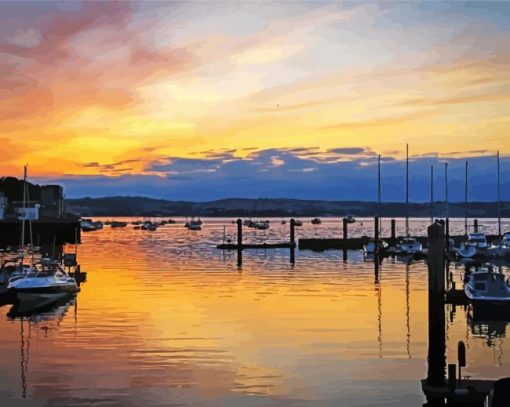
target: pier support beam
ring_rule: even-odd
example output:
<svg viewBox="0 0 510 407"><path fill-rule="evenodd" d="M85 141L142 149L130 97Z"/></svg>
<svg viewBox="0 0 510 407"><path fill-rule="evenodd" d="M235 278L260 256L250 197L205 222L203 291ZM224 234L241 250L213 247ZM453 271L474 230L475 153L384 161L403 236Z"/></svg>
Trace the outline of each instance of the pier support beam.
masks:
<svg viewBox="0 0 510 407"><path fill-rule="evenodd" d="M477 233L478 233L479 228L478 227L478 219L474 219L474 232Z"/></svg>
<svg viewBox="0 0 510 407"><path fill-rule="evenodd" d="M395 246L396 242L396 223L395 219L391 219L391 239L390 244L391 246Z"/></svg>
<svg viewBox="0 0 510 407"><path fill-rule="evenodd" d="M236 221L237 225L237 265L240 269L242 265L242 237L243 239L242 230L242 221L240 218Z"/></svg>
<svg viewBox="0 0 510 407"><path fill-rule="evenodd" d="M295 221L293 217L291 220L290 218L290 242L291 246L294 246L295 244Z"/></svg>
<svg viewBox="0 0 510 407"><path fill-rule="evenodd" d="M379 254L379 218L377 215L374 219L374 231L375 247L375 251L374 253L377 257Z"/></svg>
<svg viewBox="0 0 510 407"><path fill-rule="evenodd" d="M446 366L445 319L444 305L445 285L445 235L444 226L437 222L435 222L427 228L429 244L428 269L428 333L429 341L428 354L427 385L440 387L446 385L446 378L445 374Z"/></svg>

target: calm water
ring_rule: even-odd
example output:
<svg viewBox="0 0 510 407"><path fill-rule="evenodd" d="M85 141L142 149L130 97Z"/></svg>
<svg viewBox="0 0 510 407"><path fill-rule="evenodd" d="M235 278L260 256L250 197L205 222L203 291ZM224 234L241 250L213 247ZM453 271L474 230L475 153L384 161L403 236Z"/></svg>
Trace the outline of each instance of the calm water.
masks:
<svg viewBox="0 0 510 407"><path fill-rule="evenodd" d="M425 262L406 263L385 259L376 278L373 263L363 261L363 253L351 251L345 263L340 251L323 252L296 251L296 264L289 264L289 250L245 251L242 268L237 267L236 253L219 251L213 247L223 239L225 225L227 238L235 235L231 219L205 219L202 232L189 232L180 224L163 226L155 232L105 227L102 231L83 234L83 243L78 250L79 263L89 276L77 298L52 310L22 318L9 314L10 304L0 308L0 398L2 405L45 406L93 405L108 406L421 406L424 401L420 381L426 376L427 340L427 271ZM464 373L479 378L497 378L510 375L510 352L505 322L473 322L465 308L446 309L448 362L455 362L457 342L462 339L467 345L468 365ZM288 233L288 228L273 218L270 231L245 231L245 241L280 240ZM298 231L298 236L341 236L341 221L325 221L320 227L307 224ZM372 221L364 220L351 228L351 236L370 233ZM416 233L423 234L428 220L413 220L411 226ZM450 270L458 280L463 269L451 264ZM452 230L463 231L463 219L452 223ZM496 221L484 221L490 233L495 230ZM389 224L385 224L383 233L388 234Z"/></svg>

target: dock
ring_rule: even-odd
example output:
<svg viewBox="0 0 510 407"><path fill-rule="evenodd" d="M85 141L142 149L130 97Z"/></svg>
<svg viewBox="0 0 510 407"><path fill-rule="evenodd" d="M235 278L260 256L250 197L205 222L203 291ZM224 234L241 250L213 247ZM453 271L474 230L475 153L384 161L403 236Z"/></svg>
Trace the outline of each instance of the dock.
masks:
<svg viewBox="0 0 510 407"><path fill-rule="evenodd" d="M233 250L256 249L264 249L291 248L295 248L297 244L288 242L277 242L273 243L254 243L248 244L244 243L240 245L233 243L228 243L220 244L216 246L218 249L227 250Z"/></svg>
<svg viewBox="0 0 510 407"><path fill-rule="evenodd" d="M454 388L446 385L442 386L428 385L425 379L421 381L422 390L427 399L448 399L449 403L448 405L469 406L483 406L486 398L492 389L495 382L490 380L467 379L463 379L460 384L457 383Z"/></svg>

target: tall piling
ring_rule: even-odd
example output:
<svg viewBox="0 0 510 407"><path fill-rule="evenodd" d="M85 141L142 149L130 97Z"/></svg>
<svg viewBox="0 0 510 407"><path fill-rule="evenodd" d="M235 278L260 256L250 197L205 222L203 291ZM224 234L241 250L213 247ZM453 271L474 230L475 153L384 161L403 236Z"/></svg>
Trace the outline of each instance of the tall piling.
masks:
<svg viewBox="0 0 510 407"><path fill-rule="evenodd" d="M379 218L377 215L374 219L374 231L375 249L374 253L377 257L379 254Z"/></svg>
<svg viewBox="0 0 510 407"><path fill-rule="evenodd" d="M290 248L290 261L291 265L295 265L295 222L294 218L291 218L290 221Z"/></svg>
<svg viewBox="0 0 510 407"><path fill-rule="evenodd" d="M243 220L239 219L236 221L237 225L237 265L240 269L242 265L242 242L243 238L242 225L242 221Z"/></svg>
<svg viewBox="0 0 510 407"><path fill-rule="evenodd" d="M391 219L391 243L390 241L391 246L395 246L396 242L396 223L395 219Z"/></svg>
<svg viewBox="0 0 510 407"><path fill-rule="evenodd" d="M291 220L290 218L290 242L291 246L295 246L295 221L293 217Z"/></svg>
<svg viewBox="0 0 510 407"><path fill-rule="evenodd" d="M445 374L446 368L445 317L444 307L445 289L445 230L442 224L435 222L429 226L427 230L428 234L429 247L428 264L428 337L429 341L428 350L428 359L427 377L426 381L428 385L440 387L446 385L446 378Z"/></svg>
<svg viewBox="0 0 510 407"><path fill-rule="evenodd" d="M348 226L347 219L345 218L343 218L343 245L344 243L343 252L343 261L346 262L347 260L347 248L348 230Z"/></svg>
<svg viewBox="0 0 510 407"><path fill-rule="evenodd" d="M477 233L478 233L479 228L478 225L478 219L474 219L474 225L473 223L474 232Z"/></svg>

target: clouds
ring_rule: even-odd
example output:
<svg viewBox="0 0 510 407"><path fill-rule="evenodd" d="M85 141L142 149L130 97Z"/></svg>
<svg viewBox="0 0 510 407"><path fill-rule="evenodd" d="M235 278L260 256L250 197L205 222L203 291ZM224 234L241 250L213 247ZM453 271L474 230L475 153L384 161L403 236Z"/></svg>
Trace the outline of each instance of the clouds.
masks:
<svg viewBox="0 0 510 407"><path fill-rule="evenodd" d="M349 171L359 175L372 166L375 155L383 150L385 163L403 158L399 147L409 141L417 158L427 158L430 152L460 151L459 156L478 154L467 151L500 149L505 154L510 153L510 143L505 136L510 129L510 60L508 56L510 9L506 4L425 3L251 2L75 2L0 2L0 130L6 146L14 146L18 153L0 162L0 173L8 174L29 161L34 175L92 175L159 176L192 179L197 175L225 178L226 184L233 183L227 169L250 177L249 170L265 173L265 185L280 188L281 179L290 174L303 174L318 185L331 174L325 169L351 165Z"/></svg>
<svg viewBox="0 0 510 407"><path fill-rule="evenodd" d="M127 195L140 195L177 200L195 200L204 201L232 197L263 198L284 198L375 201L377 194L377 158L375 154L363 155L365 148L348 148L349 159L345 159L345 149L337 148L337 159L333 160L330 152L319 151L319 154L329 154L327 161L319 156L302 156L303 149L290 150L271 149L252 152L242 158L233 152L222 155L211 151L208 158L187 159L178 157L161 158L148 164L144 175L133 174L110 176L92 176L88 177L72 176L44 181L63 182L68 197ZM444 162L449 162L449 194L451 201L462 201L464 197L464 158L441 157L436 154L430 154L422 157L415 156L410 163L410 199L414 202L425 202L429 200L431 166L435 167L435 198L441 200L444 196ZM495 156L479 155L470 158L469 200L490 201L496 199ZM393 158L382 161L382 196L384 201L403 202L405 195L405 161ZM502 157L502 198L510 201L510 158ZM88 165L111 171L110 166L91 163ZM114 167L121 170L123 163L116 163Z"/></svg>

